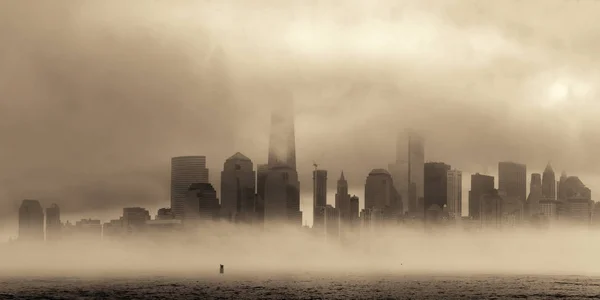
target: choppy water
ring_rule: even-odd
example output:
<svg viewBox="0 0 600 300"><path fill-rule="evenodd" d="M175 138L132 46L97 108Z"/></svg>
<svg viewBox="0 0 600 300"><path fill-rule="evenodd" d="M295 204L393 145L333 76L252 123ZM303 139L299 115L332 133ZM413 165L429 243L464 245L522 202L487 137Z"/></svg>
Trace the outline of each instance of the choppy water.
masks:
<svg viewBox="0 0 600 300"><path fill-rule="evenodd" d="M520 299L600 299L600 277L558 277L522 276L518 277L496 276L345 276L275 276L256 278L224 276L207 278L179 277L104 278L100 279L64 277L56 278L38 278L26 277L0 278L0 299Z"/></svg>

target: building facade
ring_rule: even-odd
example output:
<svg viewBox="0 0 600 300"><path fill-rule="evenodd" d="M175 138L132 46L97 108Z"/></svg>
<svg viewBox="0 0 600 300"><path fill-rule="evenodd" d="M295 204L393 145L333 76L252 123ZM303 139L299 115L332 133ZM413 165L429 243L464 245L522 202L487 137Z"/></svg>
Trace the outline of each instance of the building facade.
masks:
<svg viewBox="0 0 600 300"><path fill-rule="evenodd" d="M480 208L481 199L481 195L493 193L495 189L494 178L493 176L484 175L477 173L472 175L471 176L471 189L469 192L469 216L474 220L479 220L480 218L481 206Z"/></svg>
<svg viewBox="0 0 600 300"><path fill-rule="evenodd" d="M513 197L517 197L521 199L521 201L526 201L527 197L527 172L526 165L512 162L500 162L498 165L498 180L499 184L498 189L505 192L506 196Z"/></svg>
<svg viewBox="0 0 600 300"><path fill-rule="evenodd" d="M447 173L451 170L451 166L440 162L429 162L425 163L424 176L424 198L425 210L428 210L431 206L436 205L440 208L443 208L447 204L448 194L448 184Z"/></svg>
<svg viewBox="0 0 600 300"><path fill-rule="evenodd" d="M46 241L53 241L61 239L62 225L60 217L60 209L57 204L53 204L48 208L46 208Z"/></svg>
<svg viewBox="0 0 600 300"><path fill-rule="evenodd" d="M327 204L327 170L314 170L313 173L313 228L323 228L324 224L325 216L325 208Z"/></svg>
<svg viewBox="0 0 600 300"><path fill-rule="evenodd" d="M224 168L221 174L221 218L234 222L252 223L256 220L255 209L255 198L256 175L253 169L253 163L249 158L238 152L226 160L224 164Z"/></svg>
<svg viewBox="0 0 600 300"><path fill-rule="evenodd" d="M403 211L401 198L394 186L392 178L389 172L383 169L373 169L369 174L366 180L365 189L365 210L374 209L388 213L393 216L400 217Z"/></svg>
<svg viewBox="0 0 600 300"><path fill-rule="evenodd" d="M171 160L171 206L174 216L179 219L183 218L185 203L190 186L194 183L209 183L209 171L206 167L206 156L182 156L180 157L173 157Z"/></svg>
<svg viewBox="0 0 600 300"><path fill-rule="evenodd" d="M403 213L407 212L419 214L422 214L423 208L418 207L423 204L424 198L424 138L414 130L408 129L398 134L396 142L396 161L388 166L394 181L394 186L402 200L403 205Z"/></svg>
<svg viewBox="0 0 600 300"><path fill-rule="evenodd" d="M448 170L447 173L447 207L447 211L450 217L454 219L461 218L462 216L462 172L458 170Z"/></svg>
<svg viewBox="0 0 600 300"><path fill-rule="evenodd" d="M543 173L542 178L542 195L544 199L551 200L556 200L556 185L555 174L550 163L548 163Z"/></svg>
<svg viewBox="0 0 600 300"><path fill-rule="evenodd" d="M18 239L22 241L44 241L44 213L41 205L38 200L33 200L27 199L23 200L19 209L19 228Z"/></svg>

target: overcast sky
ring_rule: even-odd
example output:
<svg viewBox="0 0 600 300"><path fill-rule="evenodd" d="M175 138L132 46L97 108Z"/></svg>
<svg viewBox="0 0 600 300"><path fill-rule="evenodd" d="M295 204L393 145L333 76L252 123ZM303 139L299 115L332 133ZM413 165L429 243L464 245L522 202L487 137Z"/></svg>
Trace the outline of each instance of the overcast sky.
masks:
<svg viewBox="0 0 600 300"><path fill-rule="evenodd" d="M465 172L464 191L468 190L471 173L482 172L496 176L498 161L508 160L526 163L529 171L541 172L549 160L559 175L562 170L579 177L591 188L595 199L600 188L600 161L596 153L600 147L599 89L600 83L600 1L510 1L107 1L36 1L7 0L0 3L0 216L6 229L14 225L16 211L23 198L41 199L44 208L57 201L65 213L77 217L117 218L121 207L139 205L154 209L169 205L169 157L181 155L207 155L212 180L217 186L224 159L239 150L257 163L266 163L270 106L282 89L291 90L295 100L297 153L304 207L311 207L311 172L313 160L329 171L331 192L342 168L354 192L363 198L363 185L370 169L384 168L393 160L395 132L409 126L422 131L426 139L426 161L443 161Z"/></svg>

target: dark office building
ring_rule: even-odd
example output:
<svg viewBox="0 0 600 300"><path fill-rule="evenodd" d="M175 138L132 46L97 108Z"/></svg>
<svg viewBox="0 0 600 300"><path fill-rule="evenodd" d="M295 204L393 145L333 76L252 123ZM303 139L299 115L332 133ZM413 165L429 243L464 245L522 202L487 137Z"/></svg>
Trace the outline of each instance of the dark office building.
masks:
<svg viewBox="0 0 600 300"><path fill-rule="evenodd" d="M60 210L57 204L52 204L51 207L46 209L46 240L49 241L59 240L61 237L62 224L60 218Z"/></svg>
<svg viewBox="0 0 600 300"><path fill-rule="evenodd" d="M18 239L25 241L44 241L44 213L39 201L35 200L23 200L21 205L19 209L19 235Z"/></svg>
<svg viewBox="0 0 600 300"><path fill-rule="evenodd" d="M499 186L498 190L503 191L507 197L518 197L521 201L525 201L527 198L526 186L527 184L527 174L526 165L512 162L500 162L498 166L498 174Z"/></svg>
<svg viewBox="0 0 600 300"><path fill-rule="evenodd" d="M327 170L314 170L313 173L313 228L322 228L324 225L325 212L326 212L325 208L327 204Z"/></svg>
<svg viewBox="0 0 600 300"><path fill-rule="evenodd" d="M184 220L204 220L202 221L216 220L218 216L220 209L219 199L217 198L217 194L211 183L193 183L189 188L188 195L184 212Z"/></svg>
<svg viewBox="0 0 600 300"><path fill-rule="evenodd" d="M424 199L425 203L424 209L427 211L431 206L436 205L440 208L443 208L447 203L447 173L451 168L451 166L440 162L427 162L424 167Z"/></svg>
<svg viewBox="0 0 600 300"><path fill-rule="evenodd" d="M480 210L481 196L487 194L493 194L495 190L494 176L483 175L478 173L471 176L471 189L469 192L469 216L476 220L480 220Z"/></svg>

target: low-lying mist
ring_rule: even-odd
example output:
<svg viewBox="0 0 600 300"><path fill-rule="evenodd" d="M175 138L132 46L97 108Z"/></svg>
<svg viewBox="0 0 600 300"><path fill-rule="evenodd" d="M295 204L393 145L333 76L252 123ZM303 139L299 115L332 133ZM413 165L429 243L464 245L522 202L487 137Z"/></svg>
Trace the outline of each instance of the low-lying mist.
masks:
<svg viewBox="0 0 600 300"><path fill-rule="evenodd" d="M310 230L289 229L282 227L275 230L259 230L255 228L218 225L200 231L157 236L131 237L117 240L83 239L72 239L37 244L33 243L17 242L0 246L0 276L87 276L196 274L201 275L218 275L220 263L225 266L225 275L256 276L271 274L301 274L328 273L334 275L361 274L387 274L391 275L418 274L582 275L594 275L600 273L600 263L596 258L600 250L600 243L596 232L571 229L549 231L519 230L471 233L455 231L442 231L431 233L398 229L378 229L374 232L350 235L344 235L346 240L316 234Z"/></svg>

